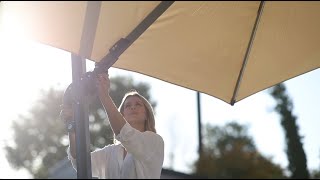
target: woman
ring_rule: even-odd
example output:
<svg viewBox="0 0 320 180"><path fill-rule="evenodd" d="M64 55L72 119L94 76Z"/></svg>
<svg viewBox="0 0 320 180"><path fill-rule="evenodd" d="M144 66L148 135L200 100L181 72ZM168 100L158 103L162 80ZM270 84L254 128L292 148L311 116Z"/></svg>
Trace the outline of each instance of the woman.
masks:
<svg viewBox="0 0 320 180"><path fill-rule="evenodd" d="M152 107L148 101L145 98L135 91L129 92L125 95L118 110L110 96L109 97L110 82L108 74L99 74L96 80L97 91L100 100L107 113L110 124L116 140L114 144L108 145L100 149L91 152L91 156L92 176L100 178L149 178L151 179L160 178L164 157L164 143L162 137L156 133L154 116ZM68 148L68 157L71 161L74 168L76 169L76 155L75 132L69 132L70 145ZM64 106L63 105L62 114L65 120L68 120L72 114L71 108Z"/></svg>

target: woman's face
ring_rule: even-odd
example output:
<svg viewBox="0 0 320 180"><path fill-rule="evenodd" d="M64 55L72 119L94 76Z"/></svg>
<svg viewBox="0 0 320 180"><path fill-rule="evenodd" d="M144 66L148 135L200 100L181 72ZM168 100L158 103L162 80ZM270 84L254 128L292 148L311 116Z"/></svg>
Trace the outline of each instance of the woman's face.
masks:
<svg viewBox="0 0 320 180"><path fill-rule="evenodd" d="M142 101L139 97L135 96L129 96L125 101L124 105L124 109L123 114L126 120L130 123L144 123L146 119L146 110L144 105Z"/></svg>

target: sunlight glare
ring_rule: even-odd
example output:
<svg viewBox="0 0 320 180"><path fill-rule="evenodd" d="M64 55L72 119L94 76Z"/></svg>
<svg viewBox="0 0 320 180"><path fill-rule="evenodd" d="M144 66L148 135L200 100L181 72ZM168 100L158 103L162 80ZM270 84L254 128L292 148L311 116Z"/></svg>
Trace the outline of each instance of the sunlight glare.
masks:
<svg viewBox="0 0 320 180"><path fill-rule="evenodd" d="M0 23L1 21L0 28L1 26L0 34L1 44L9 45L10 46L14 45L18 42L22 42L26 40L27 40L26 35L27 34L23 28L21 28L25 25L23 21L19 21L16 13L14 13L18 10L13 7L8 8L4 8L8 5L2 2L1 7L1 16Z"/></svg>

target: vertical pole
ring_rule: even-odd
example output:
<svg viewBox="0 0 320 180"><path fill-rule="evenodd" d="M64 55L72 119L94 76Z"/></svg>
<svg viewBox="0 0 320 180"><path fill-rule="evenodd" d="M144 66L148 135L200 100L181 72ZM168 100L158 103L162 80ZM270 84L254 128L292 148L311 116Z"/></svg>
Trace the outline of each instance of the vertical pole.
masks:
<svg viewBox="0 0 320 180"><path fill-rule="evenodd" d="M81 77L86 71L86 67L85 60L80 57L76 55L72 54L71 56L72 62L72 77L73 91L75 99L73 104L74 116L76 124L76 143L77 165L77 179L92 179L91 166L90 141L89 135L88 107L85 101L85 92L82 84Z"/></svg>
<svg viewBox="0 0 320 180"><path fill-rule="evenodd" d="M198 150L199 156L201 155L202 151L202 133L201 118L201 107L200 98L200 94L197 90L197 103L198 119L198 131L199 145Z"/></svg>

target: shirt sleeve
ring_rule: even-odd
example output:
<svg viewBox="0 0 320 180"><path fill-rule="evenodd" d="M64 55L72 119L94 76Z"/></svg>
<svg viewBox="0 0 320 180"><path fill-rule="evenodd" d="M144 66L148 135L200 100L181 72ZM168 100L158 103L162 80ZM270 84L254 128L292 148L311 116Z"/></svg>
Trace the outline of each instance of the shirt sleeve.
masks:
<svg viewBox="0 0 320 180"><path fill-rule="evenodd" d="M127 123L123 126L118 135L116 135L116 139L121 142L121 143L126 149L129 153L130 153L136 158L143 161L158 161L162 163L163 160L164 144L163 140L161 136L153 132L149 131L141 132L134 128L127 122L125 122Z"/></svg>
<svg viewBox="0 0 320 180"><path fill-rule="evenodd" d="M102 177L105 175L106 157L107 153L106 152L108 146L104 147L105 148L94 150L96 151L91 152L91 158L92 176L95 177ZM72 156L70 151L70 147L68 147L67 151L69 161L70 160L73 167L77 172L77 166L76 159Z"/></svg>
<svg viewBox="0 0 320 180"><path fill-rule="evenodd" d="M103 147L105 148L94 150L96 151L91 152L91 157L92 175L94 177L105 177L105 170L107 161L107 148L108 146Z"/></svg>
<svg viewBox="0 0 320 180"><path fill-rule="evenodd" d="M68 146L67 151L69 161L70 160L73 167L77 172L76 159L72 157L74 156L72 156L70 150L70 146Z"/></svg>

